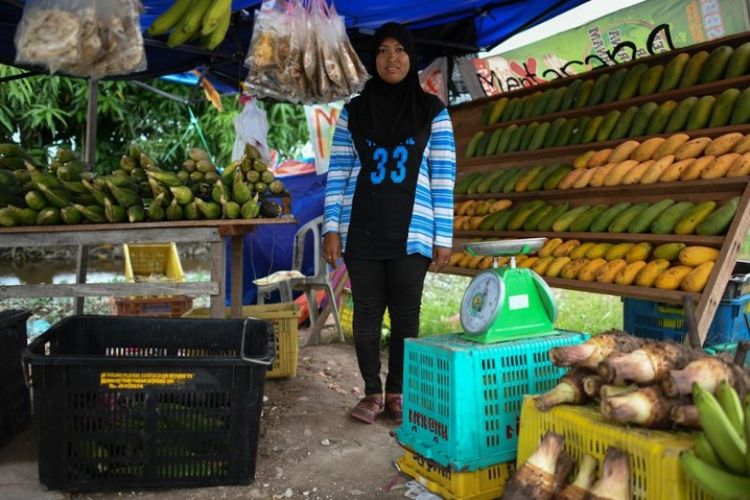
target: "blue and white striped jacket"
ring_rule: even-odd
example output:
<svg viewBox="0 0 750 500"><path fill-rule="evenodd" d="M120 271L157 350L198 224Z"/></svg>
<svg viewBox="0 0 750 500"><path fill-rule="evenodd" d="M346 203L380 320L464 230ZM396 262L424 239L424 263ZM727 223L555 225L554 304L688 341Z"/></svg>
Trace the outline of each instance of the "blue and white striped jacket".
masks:
<svg viewBox="0 0 750 500"><path fill-rule="evenodd" d="M452 126L447 110L443 109L432 121L431 132L426 145L418 176L414 205L407 238L407 254L420 254L432 259L434 246L452 248L453 191L455 179L455 146ZM341 113L334 133L325 193L324 233L338 232L345 251L352 206L352 201L361 165L348 128L348 113L345 107Z"/></svg>

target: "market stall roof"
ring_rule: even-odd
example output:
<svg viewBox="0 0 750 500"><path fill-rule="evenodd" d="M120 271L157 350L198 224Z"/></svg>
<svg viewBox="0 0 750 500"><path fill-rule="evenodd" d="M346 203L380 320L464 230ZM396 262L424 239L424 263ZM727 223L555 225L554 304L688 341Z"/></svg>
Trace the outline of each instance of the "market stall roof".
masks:
<svg viewBox="0 0 750 500"><path fill-rule="evenodd" d="M392 21L404 23L415 33L420 66L424 66L437 56L468 54L491 48L518 32L545 21L585 2L581 0L382 0L376 2L357 0L335 0L336 9L344 18L354 47L363 55L372 31L385 22ZM233 27L220 47L212 53L187 44L173 49L166 46L163 38L154 39L146 38L148 70L124 77L130 79L140 79L182 72L206 65L214 75L235 84L244 77L246 71L242 63L252 32L253 12L261 3L257 0L233 0L232 7L234 12ZM0 0L0 63L13 65L15 56L13 36L26 0ZM145 8L140 20L144 29L172 4L174 0L141 0Z"/></svg>

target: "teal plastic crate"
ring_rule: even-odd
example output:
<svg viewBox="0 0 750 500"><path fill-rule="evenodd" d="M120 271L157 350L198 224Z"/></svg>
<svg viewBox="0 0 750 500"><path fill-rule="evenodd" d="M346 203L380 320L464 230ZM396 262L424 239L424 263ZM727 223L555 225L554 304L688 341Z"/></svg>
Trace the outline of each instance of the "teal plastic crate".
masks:
<svg viewBox="0 0 750 500"><path fill-rule="evenodd" d="M520 425L520 413L524 395L542 393L552 388L567 370L553 365L548 356L549 349L561 346L579 344L589 338L587 334L566 331L555 335L483 345L464 340L456 334L406 340L403 393L403 423L395 432L400 443L427 458L456 471L472 471L515 459Z"/></svg>

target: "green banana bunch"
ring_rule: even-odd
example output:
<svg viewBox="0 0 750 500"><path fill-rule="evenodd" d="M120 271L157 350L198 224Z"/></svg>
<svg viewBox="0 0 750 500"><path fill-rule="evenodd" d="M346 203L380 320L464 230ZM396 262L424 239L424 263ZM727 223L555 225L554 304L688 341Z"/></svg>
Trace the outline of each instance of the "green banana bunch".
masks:
<svg viewBox="0 0 750 500"><path fill-rule="evenodd" d="M684 452L680 457L682 467L686 474L705 491L718 498L750 498L750 403L743 409L737 391L724 379L717 387L715 396L698 384L693 383L693 401L698 410L700 422L704 432L697 435L694 450Z"/></svg>
<svg viewBox="0 0 750 500"><path fill-rule="evenodd" d="M748 470L746 460L747 445L735 428L715 396L695 382L693 388L693 401L698 410L700 423L717 455L725 465L729 471L739 474L746 474Z"/></svg>
<svg viewBox="0 0 750 500"><path fill-rule="evenodd" d="M118 223L123 222L127 219L127 215L126 208L118 204L113 203L107 198L105 201L104 210L105 218L111 223Z"/></svg>
<svg viewBox="0 0 750 500"><path fill-rule="evenodd" d="M212 202L206 202L196 197L194 201L198 209L203 215L207 219L220 219L222 212L222 206L218 203Z"/></svg>
<svg viewBox="0 0 750 500"><path fill-rule="evenodd" d="M56 225L60 223L60 213L58 208L52 207L45 207L37 213L36 225Z"/></svg>
<svg viewBox="0 0 750 500"><path fill-rule="evenodd" d="M240 205L246 202L251 199L252 195L252 191L250 187L243 181L243 176L241 171L235 171L235 173L232 188L232 199Z"/></svg>
<svg viewBox="0 0 750 500"><path fill-rule="evenodd" d="M162 14L151 24L147 30L147 33L152 36L160 35L166 33L176 25L183 16L190 6L193 0L176 0L169 9Z"/></svg>
<svg viewBox="0 0 750 500"><path fill-rule="evenodd" d="M170 187L182 186L183 184L182 180L178 177L176 173L163 171L159 171L147 170L146 173L149 178L154 180L159 183L164 184Z"/></svg>
<svg viewBox="0 0 750 500"><path fill-rule="evenodd" d="M192 190L186 186L178 186L176 187L171 187L169 188L172 193L174 197L180 205L185 205L193 201L194 197Z"/></svg>
<svg viewBox="0 0 750 500"><path fill-rule="evenodd" d="M165 211L166 219L170 221L181 220L183 219L183 213L184 211L182 205L178 204L176 196L168 206Z"/></svg>
<svg viewBox="0 0 750 500"><path fill-rule="evenodd" d="M55 190L48 187L42 183L35 183L38 190L41 191L49 203L51 205L57 208L62 208L69 205L70 202L63 191Z"/></svg>
<svg viewBox="0 0 750 500"><path fill-rule="evenodd" d="M165 199L165 193L160 193L152 200L147 209L147 217L149 221L160 221L164 220L165 215L163 207L164 197Z"/></svg>
<svg viewBox="0 0 750 500"><path fill-rule="evenodd" d="M127 215L129 222L134 223L138 222L142 222L145 220L146 216L144 207L141 205L134 205L129 207L127 211Z"/></svg>
<svg viewBox="0 0 750 500"><path fill-rule="evenodd" d="M202 20L206 12L212 3L212 0L194 0L191 4L191 8L186 11L168 37L167 45L172 48L182 44L199 34Z"/></svg>
<svg viewBox="0 0 750 500"><path fill-rule="evenodd" d="M716 497L721 498L736 499L747 498L750 491L750 477L734 475L721 468L715 467L700 459L691 450L681 453L680 460L683 469L688 476L703 489Z"/></svg>
<svg viewBox="0 0 750 500"><path fill-rule="evenodd" d="M79 204L72 205L89 221L95 223L103 223L107 222L104 211L103 207L99 205L94 205L86 206Z"/></svg>
<svg viewBox="0 0 750 500"><path fill-rule="evenodd" d="M30 225L34 225L36 222L38 211L30 208L25 208L17 207L13 205L8 205L7 208L9 210L9 214L15 221L17 225L25 226Z"/></svg>
<svg viewBox="0 0 750 500"><path fill-rule="evenodd" d="M82 214L73 206L68 206L60 209L60 217L63 223L67 225L71 225L80 224L83 218Z"/></svg>

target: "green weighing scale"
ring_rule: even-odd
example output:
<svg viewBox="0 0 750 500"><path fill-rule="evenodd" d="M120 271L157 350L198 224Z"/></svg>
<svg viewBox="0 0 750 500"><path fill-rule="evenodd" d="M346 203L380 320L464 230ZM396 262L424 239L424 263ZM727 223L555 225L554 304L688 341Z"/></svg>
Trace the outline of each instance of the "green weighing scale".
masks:
<svg viewBox="0 0 750 500"><path fill-rule="evenodd" d="M465 339L482 343L491 343L552 334L557 333L553 325L557 315L557 309L553 293L545 281L533 269L516 267L515 255L532 253L538 250L544 245L546 238L529 238L468 243L464 244L466 251L473 256L494 256L493 268L481 272L472 279L463 296L460 311L460 319ZM509 255L509 266L497 267L497 258Z"/></svg>

